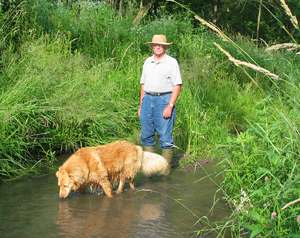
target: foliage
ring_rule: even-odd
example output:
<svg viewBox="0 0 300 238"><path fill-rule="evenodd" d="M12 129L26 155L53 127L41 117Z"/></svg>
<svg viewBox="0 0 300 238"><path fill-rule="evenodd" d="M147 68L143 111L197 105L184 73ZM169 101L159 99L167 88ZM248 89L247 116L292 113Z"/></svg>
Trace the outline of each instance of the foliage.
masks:
<svg viewBox="0 0 300 238"><path fill-rule="evenodd" d="M240 131L236 137L227 137L227 141L220 148L227 148L227 154L221 162L225 168L222 186L225 197L234 210L232 211L238 221L232 220L231 230L234 237L296 237L299 232L299 224L300 220L299 211L293 204L299 200L299 168L298 153L300 142L298 129L299 107L299 84L294 79L300 73L297 69L299 65L298 58L290 55L285 59L285 63L279 66L279 62L284 58L268 58L272 63L272 67L280 76L272 74L267 70L263 70L254 58L238 44L225 36L220 31L209 24L204 23L229 42L244 57L246 61L237 60L221 47L219 47L236 66L246 66L255 71L263 73L268 77L263 78L269 81L267 84L259 80L255 75L245 71L264 97L256 98L256 104L252 113L254 119L246 118L250 127L245 131ZM291 70L291 77L284 74L286 69ZM277 70L280 66L281 71Z"/></svg>
<svg viewBox="0 0 300 238"><path fill-rule="evenodd" d="M285 32L283 28L276 24L276 19L268 12L270 11L278 18L295 38L299 39L299 32L296 31L292 25L289 18L282 10L280 1L267 0L262 2L265 7L262 7L260 20L258 24L259 9L260 5L260 0L242 0L238 1L234 0L217 0L213 1L179 0L179 3L187 7L196 14L207 20L209 22L211 22L223 30L232 34L237 33L250 37L254 39L261 38L264 42L271 43L277 42L275 43L290 42L290 37ZM158 1L157 7L165 6L164 11L174 13L182 10L178 5L172 3L164 4L164 1ZM286 2L293 11L296 16L300 14L300 4L298 0L287 0ZM194 26L199 26L199 22L194 21ZM257 37L257 29L259 23L259 34Z"/></svg>
<svg viewBox="0 0 300 238"><path fill-rule="evenodd" d="M221 162L228 168L224 172L223 188L230 194L235 194L235 196L230 196L229 203L233 205L235 209L235 213L238 219L240 227L244 227L251 231L251 238L259 234L264 237L286 236L299 233L299 222L297 218L299 211L296 207L290 207L285 210L280 209L286 204L300 197L299 190L299 174L298 155L299 143L299 138L288 126L282 117L277 118L274 110L274 116L265 114L273 107L268 108L268 101L262 101L257 105L258 116L262 121L251 125L251 129L231 141L228 150L229 156ZM241 195L242 190L248 200L247 204L243 203Z"/></svg>
<svg viewBox="0 0 300 238"><path fill-rule="evenodd" d="M295 38L299 39L299 32L295 31L289 19L282 10L280 1L266 0L262 2L265 7L261 7L261 17L258 23L259 10L262 5L260 0L217 0L211 1L205 0L201 1L195 0L182 0L177 1L190 9L196 14L213 23L225 31L232 33L239 33L255 39L261 39L268 44L272 42L281 43L291 40L282 27L278 26L274 17L268 12L270 11L278 18ZM32 6L27 9L30 15L31 11L36 13L38 17L38 26L43 26L45 29L52 30L57 27L61 28L60 24L66 24L68 23L68 19L78 19L74 22L70 22L69 28L73 31L78 31L78 27L82 24L86 27L95 29L95 25L102 24L106 24L107 17L102 18L103 22L99 21L101 17L93 14L93 8L98 7L100 15L104 8L108 16L112 14L115 10L119 11L120 1L89 1L74 0L70 1L36 0L27 2ZM182 8L176 4L165 0L156 0L153 5L148 14L147 19L161 15L178 14L182 13ZM123 20L127 18L131 23L138 13L140 5L140 1L129 1L124 1L124 9L120 13ZM4 12L10 11L23 1L15 0L8 1L0 0L0 4ZM295 15L299 15L300 9L300 4L298 0L286 0L286 2ZM95 22L85 22L85 16L95 18ZM81 14L81 9L87 9L82 5L89 5L89 9ZM193 20L193 24L197 27L200 27L199 21ZM142 1L144 7L150 0ZM90 40L95 38L88 35L86 37ZM59 15L64 13L67 15L58 17L57 12ZM97 39L101 40L100 35L96 35ZM105 5L105 9L103 6L99 8L100 5ZM67 25L62 28L67 29ZM257 30L259 24L259 34Z"/></svg>
<svg viewBox="0 0 300 238"><path fill-rule="evenodd" d="M14 22L8 23L13 11L7 11L0 24L4 26L2 33L10 36L3 39L2 44L0 84L1 94L1 115L3 127L2 141L3 149L0 155L6 165L2 167L2 177L7 178L13 178L26 171L31 172L36 163L43 164L41 158L45 157L51 164L54 159L53 154L72 151L82 146L100 144L110 141L127 137L139 127L137 112L139 89L138 83L145 54L150 52L149 47L145 47L145 42L150 41L154 32L158 31L175 41L181 36L191 31L191 24L179 21L176 17L165 16L148 24L143 28L133 25L123 18L123 20L113 14L113 10L103 3L89 2L75 2L71 8L60 2L44 2L38 0L34 3L24 3L18 7L27 12L27 18L14 18ZM18 35L12 35L15 25L24 25ZM91 28L90 22L91 16L95 22L95 27ZM170 54L176 54L176 49ZM82 20L79 25L77 19Z"/></svg>

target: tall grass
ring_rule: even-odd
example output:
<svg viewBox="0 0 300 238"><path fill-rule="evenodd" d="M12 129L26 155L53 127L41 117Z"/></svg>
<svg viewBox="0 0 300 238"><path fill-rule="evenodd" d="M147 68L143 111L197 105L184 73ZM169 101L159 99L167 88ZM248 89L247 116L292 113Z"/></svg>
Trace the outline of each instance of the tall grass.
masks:
<svg viewBox="0 0 300 238"><path fill-rule="evenodd" d="M215 44L237 67L241 67L257 89L251 88L255 92L259 92L258 97L252 98L254 107L251 112L252 116L245 114L248 125L247 130L238 132L235 137L228 137L227 141L219 144L218 148L227 148L227 152L221 163L225 168L222 188L226 199L232 208L233 214L236 219L232 219L231 232L234 237L299 237L300 212L296 204L299 200L299 178L299 134L298 130L299 106L299 82L295 79L299 77L299 62L295 55L287 54L286 58L280 53L271 53L265 56L271 65L264 63L263 67L259 65L257 60L239 45L228 38L219 29L197 16L195 17L229 43L222 43L233 52L238 50L240 60L232 57L230 53L222 48L219 44ZM284 10L291 16L291 20L298 28L298 24L285 3L281 1L284 6ZM262 75L263 79L269 81L266 83L259 79L258 75ZM273 71L267 70L268 65ZM280 65L280 61L285 63Z"/></svg>
<svg viewBox="0 0 300 238"><path fill-rule="evenodd" d="M260 94L255 90L253 90L253 85L242 83L242 79L240 70L234 70L230 64L230 62L226 62L214 47L213 43L216 39L210 34L205 33L200 37L193 36L183 40L182 45L182 49L185 54L183 62L181 62L182 73L184 80L184 85L177 104L180 117L177 121L177 141L183 151L194 159L200 155L211 157L218 157L225 152L216 147L216 145L227 140L227 136L246 130L248 122L244 118L252 118L252 111L255 104L253 97L259 98Z"/></svg>
<svg viewBox="0 0 300 238"><path fill-rule="evenodd" d="M1 94L0 99L2 134L0 154L2 166L1 171L2 178L14 178L25 173L35 171L36 165L51 165L54 159L54 153L62 153L74 150L83 146L101 144L120 139L128 139L138 143L139 119L137 113L137 109L139 101L139 81L143 62L149 54L150 48L145 46L145 42L151 40L153 34L158 31L164 34L169 34L169 40L176 40L177 34L183 34L191 29L191 23L181 23L174 17L166 16L148 24L143 28L133 25L130 21L130 17L122 19L115 15L112 9L104 3L85 1L77 1L70 7L61 2L50 1L45 3L37 0L29 3L25 2L10 11L1 19L2 33L8 37L2 39L0 86ZM171 54L177 54L174 50Z"/></svg>
<svg viewBox="0 0 300 238"><path fill-rule="evenodd" d="M3 129L1 145L3 150L3 159L11 155L9 161L18 169L23 170L22 163L16 163L11 159L17 154L22 155L21 160L29 164L32 155L40 157L43 148L46 150L61 152L71 151L86 144L96 144L124 136L131 129L123 124L130 119L133 113L131 104L123 99L127 90L120 91L117 84L109 78L109 64L105 62L101 65L91 66L86 57L78 55L73 57L63 43L64 39L59 39L45 44L48 38L43 36L34 42L21 46L22 57L13 61L3 58L10 63L4 66L2 77L1 114ZM9 174L5 169L4 174ZM14 132L9 136L5 135Z"/></svg>

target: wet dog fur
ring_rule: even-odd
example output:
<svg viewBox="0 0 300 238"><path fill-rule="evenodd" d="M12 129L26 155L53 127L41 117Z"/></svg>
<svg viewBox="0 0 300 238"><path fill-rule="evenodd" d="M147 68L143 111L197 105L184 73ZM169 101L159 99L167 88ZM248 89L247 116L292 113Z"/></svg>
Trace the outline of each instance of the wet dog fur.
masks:
<svg viewBox="0 0 300 238"><path fill-rule="evenodd" d="M56 173L58 180L58 186L60 187L59 196L61 198L66 198L71 191L77 191L81 194L84 194L87 187L91 185L95 187L101 186L108 197L113 197L114 193L112 188L112 184L120 183L115 193L122 193L125 182L127 181L132 189L135 188L133 180L137 173L140 171L148 176L159 172L168 167L168 163L164 157L155 153L147 152L143 151L141 147L126 141L117 141L101 146L81 148L68 158L66 162L62 165Z"/></svg>

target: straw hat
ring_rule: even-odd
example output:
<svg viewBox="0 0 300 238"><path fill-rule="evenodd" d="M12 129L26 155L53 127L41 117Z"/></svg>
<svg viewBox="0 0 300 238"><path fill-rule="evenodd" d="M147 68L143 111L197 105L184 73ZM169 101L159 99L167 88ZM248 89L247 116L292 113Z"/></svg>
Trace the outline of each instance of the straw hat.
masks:
<svg viewBox="0 0 300 238"><path fill-rule="evenodd" d="M174 42L168 43L167 44L167 39L165 35L154 35L152 39L152 42L147 42L146 44L150 46L153 44L159 44L167 46L169 46Z"/></svg>

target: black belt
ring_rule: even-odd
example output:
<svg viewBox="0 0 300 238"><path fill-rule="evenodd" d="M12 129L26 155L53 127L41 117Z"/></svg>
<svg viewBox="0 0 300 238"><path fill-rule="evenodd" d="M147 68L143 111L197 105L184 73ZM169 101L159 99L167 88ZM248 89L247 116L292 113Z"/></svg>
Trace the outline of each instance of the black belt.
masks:
<svg viewBox="0 0 300 238"><path fill-rule="evenodd" d="M148 95L153 96L159 96L172 93L173 92L166 92L160 93L150 92L146 92Z"/></svg>

